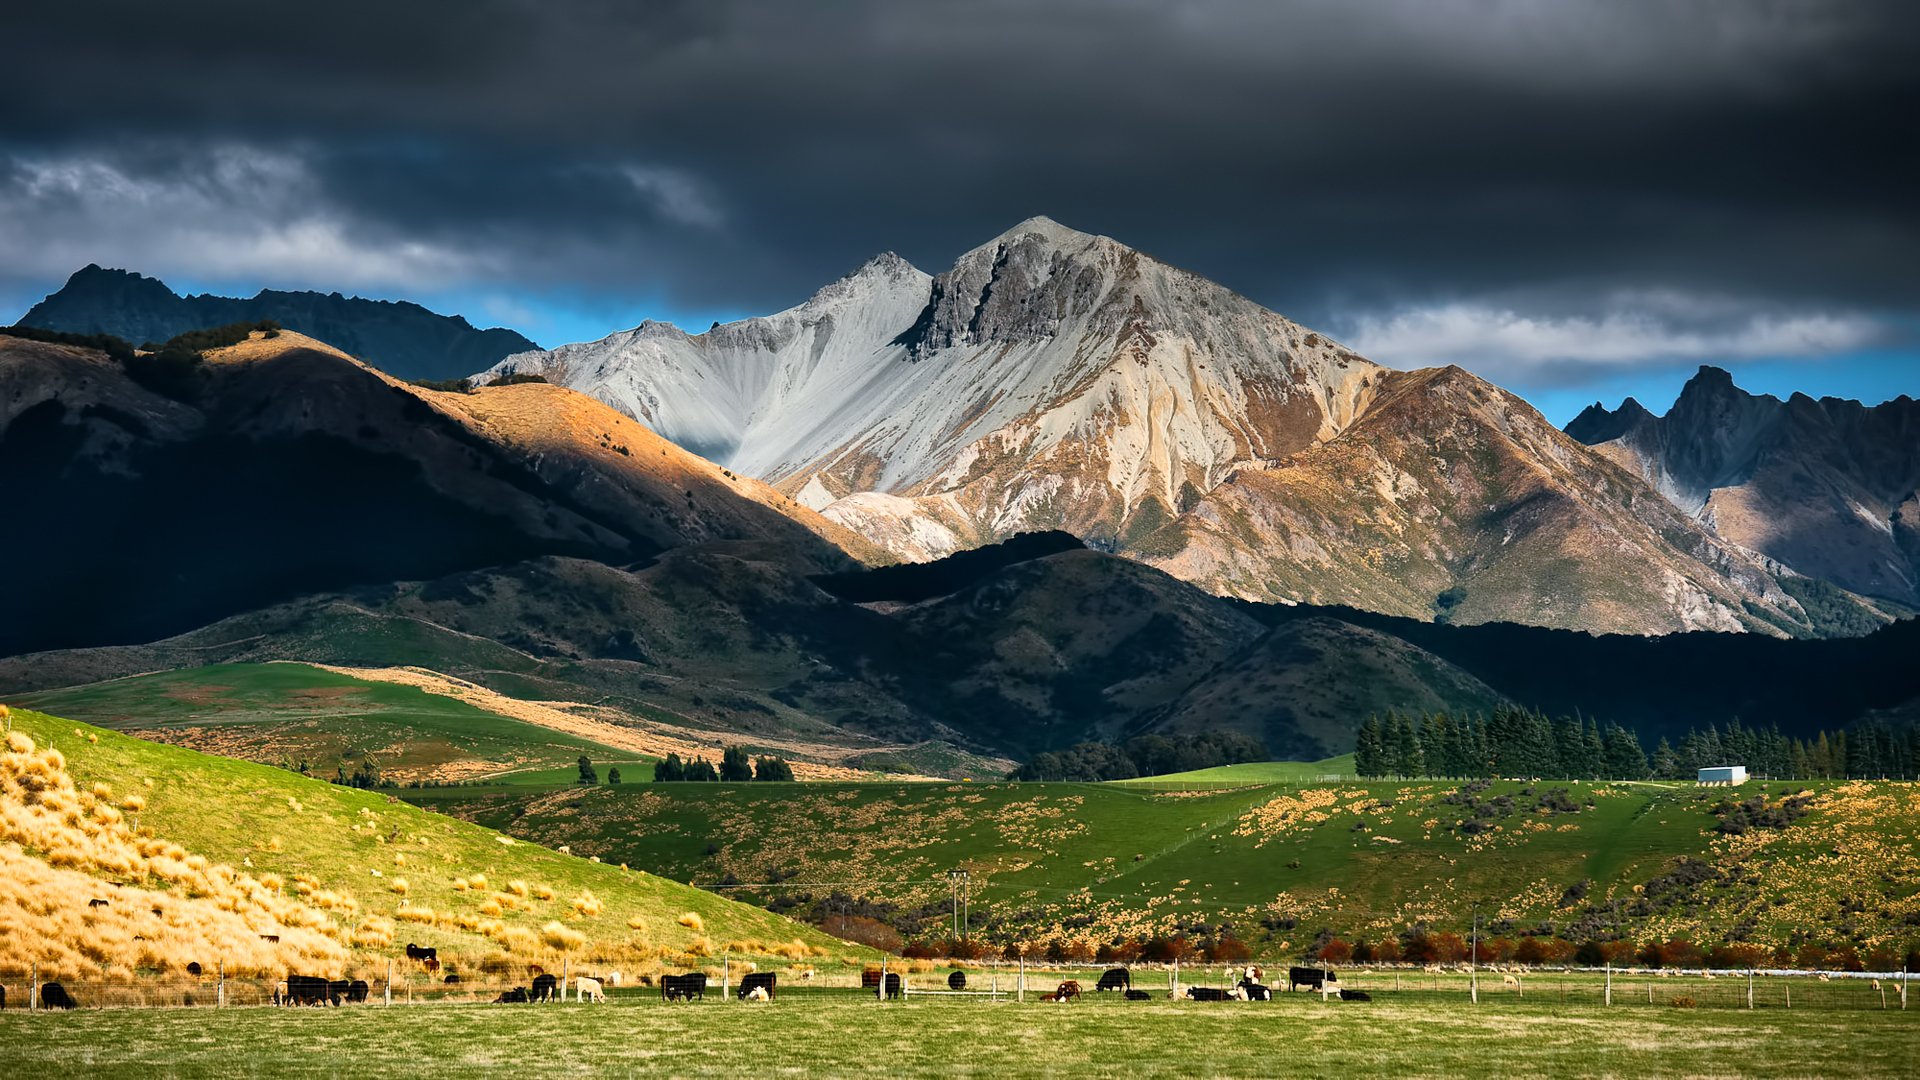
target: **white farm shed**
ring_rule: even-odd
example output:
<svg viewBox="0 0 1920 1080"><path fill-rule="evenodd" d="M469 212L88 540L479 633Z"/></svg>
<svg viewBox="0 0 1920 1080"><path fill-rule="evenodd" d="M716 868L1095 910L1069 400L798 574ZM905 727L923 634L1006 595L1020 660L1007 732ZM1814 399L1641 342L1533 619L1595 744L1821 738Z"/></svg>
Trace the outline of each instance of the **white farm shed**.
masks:
<svg viewBox="0 0 1920 1080"><path fill-rule="evenodd" d="M1698 783L1705 785L1739 785L1745 783L1749 778L1746 766L1735 765L1703 768L1698 770Z"/></svg>

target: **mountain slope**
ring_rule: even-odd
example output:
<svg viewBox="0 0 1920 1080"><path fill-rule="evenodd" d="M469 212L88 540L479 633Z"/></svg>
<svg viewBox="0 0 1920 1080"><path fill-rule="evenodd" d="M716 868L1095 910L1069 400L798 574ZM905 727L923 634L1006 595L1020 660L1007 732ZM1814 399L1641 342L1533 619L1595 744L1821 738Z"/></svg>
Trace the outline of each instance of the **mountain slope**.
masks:
<svg viewBox="0 0 1920 1080"><path fill-rule="evenodd" d="M40 301L19 320L20 325L78 333L107 333L135 343L162 342L186 331L241 322L277 321L284 327L326 341L403 379L452 379L478 370L509 354L538 347L508 328L476 329L460 316L442 316L413 303L370 300L330 293L263 290L251 298L176 295L163 282L126 271L90 265L76 272L61 289Z"/></svg>
<svg viewBox="0 0 1920 1080"><path fill-rule="evenodd" d="M1354 412L1376 366L1206 280L1108 240L1035 217L960 257L952 269L932 279L892 256L880 257L795 309L691 336L656 323L598 342L505 360L493 374L534 370L624 408L666 435L769 482L909 558L926 559L1037 528L1059 528L1114 545L1139 521L1157 522L1210 487L1234 460L1287 453L1336 431Z"/></svg>
<svg viewBox="0 0 1920 1080"><path fill-rule="evenodd" d="M1769 620L1805 627L1804 613L1760 564L1679 514L1636 478L1557 431L1526 403L1459 368L1393 373L1360 419L1335 438L1270 465L1242 469L1175 522L1143 542L1149 562L1215 591L1255 599L1350 605L1381 612L1466 622L1504 621L1629 633L1752 627L1751 609Z"/></svg>
<svg viewBox="0 0 1920 1080"><path fill-rule="evenodd" d="M399 383L313 340L285 332L216 352L162 397L102 353L0 336L0 472L7 476L13 521L0 536L0 590L9 596L12 615L0 628L0 652L153 639L291 596L358 583L424 578L556 552L626 563L684 543L717 539L769 539L820 571L847 567L845 554L795 519L812 519L822 533L837 530L753 482L732 478L597 403L553 386L494 387L471 395L434 393ZM527 400L540 401L538 426L518 423Z"/></svg>
<svg viewBox="0 0 1920 1080"><path fill-rule="evenodd" d="M670 963L692 961L708 949L700 940L744 940L764 956L771 942L788 942L788 956L853 949L796 922L658 877L501 838L493 832L416 809L383 793L354 790L272 768L165 746L19 709L0 753L0 924L0 965L38 961L44 977L127 979L141 970L184 978L187 963L222 961L229 976L281 978L290 970L370 978L408 940L439 948L442 962L473 979L484 956L515 966L555 963L564 952L647 965L650 944ZM691 911L705 926L691 930L678 920ZM92 909L88 897L110 898Z"/></svg>
<svg viewBox="0 0 1920 1080"><path fill-rule="evenodd" d="M492 374L535 371L616 404L668 436L705 448L903 559L922 561L1038 529L1062 529L1099 548L1149 562L1216 593L1265 601L1348 604L1398 614L1642 633L1700 629L1811 633L1878 620L1844 597L1817 600L1839 614L1815 619L1773 576L1780 569L1670 509L1643 481L1554 430L1521 401L1457 370L1392 373L1218 285L1116 243L1035 217L965 254L932 279L886 255L792 310L691 335L654 323L600 342L508 358Z"/></svg>
<svg viewBox="0 0 1920 1080"><path fill-rule="evenodd" d="M1614 412L1595 403L1567 426L1568 433L1646 479L1680 509L1730 541L1859 594L1889 599L1909 607L1920 604L1920 402L1903 396L1874 407L1835 398L1814 399L1798 393L1787 400L1742 392L1724 370L1703 366L1664 417L1655 417L1631 398Z"/></svg>

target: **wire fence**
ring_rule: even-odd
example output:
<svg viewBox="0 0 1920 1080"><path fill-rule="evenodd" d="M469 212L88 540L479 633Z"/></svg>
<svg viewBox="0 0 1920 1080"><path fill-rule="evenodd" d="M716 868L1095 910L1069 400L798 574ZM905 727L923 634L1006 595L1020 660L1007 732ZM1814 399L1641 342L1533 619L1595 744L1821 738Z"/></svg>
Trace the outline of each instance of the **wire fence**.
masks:
<svg viewBox="0 0 1920 1080"><path fill-rule="evenodd" d="M740 999L743 986L765 986L772 1001L862 998L884 1001L1023 1003L1062 997L1087 1001L1158 1000L1362 1003L1394 1001L1452 1008L1542 1007L1743 1010L1907 1010L1911 976L1905 973L1835 972L1805 970L1681 971L1634 968L1552 968L1374 965L1328 967L1289 961L1218 964L1112 964L1008 961L939 962L893 958L862 965L762 967L727 956L711 965L628 976L600 964L564 962L557 971L531 964L447 974L406 962L358 967L330 980L227 975L222 970L115 978L51 978L33 968L0 971L0 1008L56 1011L65 1008L397 1007L436 1004L636 1002L665 1000L665 977L701 976L697 990L684 996L692 1004Z"/></svg>

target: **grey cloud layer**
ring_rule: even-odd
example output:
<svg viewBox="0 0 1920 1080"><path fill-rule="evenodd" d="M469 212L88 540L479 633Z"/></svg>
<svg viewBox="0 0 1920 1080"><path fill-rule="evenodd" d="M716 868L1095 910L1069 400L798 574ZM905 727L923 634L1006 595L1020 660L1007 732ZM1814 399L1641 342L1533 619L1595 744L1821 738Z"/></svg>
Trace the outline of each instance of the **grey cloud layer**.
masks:
<svg viewBox="0 0 1920 1080"><path fill-rule="evenodd" d="M1469 306L1526 319L1603 324L1618 296L1661 290L1733 299L1776 323L1908 313L1920 282L1912 116L1920 114L1919 24L1906 4L1766 2L1709 4L1402 1L1391 3L540 3L338 3L319 10L220 1L182 8L147 4L10 4L0 22L11 56L0 75L0 217L12 275L32 273L98 234L137 254L239 242L238 266L285 284L302 273L451 279L667 296L680 303L758 310L788 303L882 247L936 270L960 250L1035 212L1111 235L1220 280L1300 319L1393 330L1393 319ZM281 172L203 181L221 155L264 161ZM170 220L141 222L145 189L169 193ZM257 193L221 224L221 184ZM102 188L64 195L44 178L61 170ZM242 243L256 218L268 235Z"/></svg>

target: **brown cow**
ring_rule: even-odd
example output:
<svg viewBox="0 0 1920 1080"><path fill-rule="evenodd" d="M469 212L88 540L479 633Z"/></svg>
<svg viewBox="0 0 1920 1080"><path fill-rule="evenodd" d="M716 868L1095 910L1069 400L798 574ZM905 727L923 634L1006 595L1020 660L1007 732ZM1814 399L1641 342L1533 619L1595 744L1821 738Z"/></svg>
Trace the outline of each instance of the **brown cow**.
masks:
<svg viewBox="0 0 1920 1080"><path fill-rule="evenodd" d="M1069 980L1061 983L1055 992L1054 999L1064 1002L1071 1001L1081 995L1082 989L1077 981Z"/></svg>

